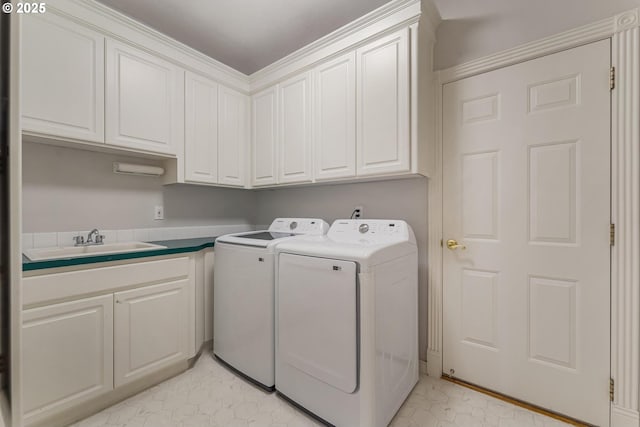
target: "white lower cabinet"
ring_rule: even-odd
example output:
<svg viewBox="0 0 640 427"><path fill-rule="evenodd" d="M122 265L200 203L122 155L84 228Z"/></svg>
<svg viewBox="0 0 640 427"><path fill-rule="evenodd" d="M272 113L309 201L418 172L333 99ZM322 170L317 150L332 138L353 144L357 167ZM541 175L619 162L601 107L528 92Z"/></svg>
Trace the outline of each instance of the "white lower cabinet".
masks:
<svg viewBox="0 0 640 427"><path fill-rule="evenodd" d="M23 351L22 363L23 383L23 403L25 424L33 424L55 413L89 400L112 390L113 386L113 295L109 295L87 298L25 310L23 312L23 327L22 334L23 348L31 351Z"/></svg>
<svg viewBox="0 0 640 427"><path fill-rule="evenodd" d="M90 268L82 266L75 270L44 270L26 274L22 281L24 307L21 356L23 371L23 425L28 426L60 426L89 415L102 406L127 396L132 390L150 386L187 366L187 360L196 354L188 346L195 343L196 318L195 305L195 254L187 256L153 259L137 262L126 261L122 264L107 263ZM205 321L201 312L199 322Z"/></svg>
<svg viewBox="0 0 640 427"><path fill-rule="evenodd" d="M114 381L116 387L129 383L151 372L162 368L187 357L188 347L188 327L186 307L188 303L187 287L188 279L176 281L115 293L114 350L115 354Z"/></svg>

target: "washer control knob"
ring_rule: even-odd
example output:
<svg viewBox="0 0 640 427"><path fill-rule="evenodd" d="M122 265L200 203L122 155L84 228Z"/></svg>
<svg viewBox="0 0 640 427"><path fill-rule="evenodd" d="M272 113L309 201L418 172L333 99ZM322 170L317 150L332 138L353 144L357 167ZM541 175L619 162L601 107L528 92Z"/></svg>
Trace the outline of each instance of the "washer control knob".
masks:
<svg viewBox="0 0 640 427"><path fill-rule="evenodd" d="M297 228L298 224L296 221L292 221L294 222L291 222L289 227L290 227L291 230L293 230Z"/></svg>
<svg viewBox="0 0 640 427"><path fill-rule="evenodd" d="M368 232L369 228L369 225L367 224L361 224L359 227L359 232L363 234Z"/></svg>

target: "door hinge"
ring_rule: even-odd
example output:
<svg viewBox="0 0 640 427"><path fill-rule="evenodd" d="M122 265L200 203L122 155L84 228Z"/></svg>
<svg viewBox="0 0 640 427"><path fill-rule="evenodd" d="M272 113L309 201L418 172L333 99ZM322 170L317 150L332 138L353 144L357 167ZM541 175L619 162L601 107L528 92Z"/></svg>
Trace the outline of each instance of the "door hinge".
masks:
<svg viewBox="0 0 640 427"><path fill-rule="evenodd" d="M610 246L614 246L615 244L615 224L611 223L613 224L610 224Z"/></svg>
<svg viewBox="0 0 640 427"><path fill-rule="evenodd" d="M614 401L615 393L614 379L612 378L610 378L609 389L609 393L610 401L612 402Z"/></svg>
<svg viewBox="0 0 640 427"><path fill-rule="evenodd" d="M610 70L610 90L616 89L615 88L615 81L616 83L615 74L615 67L611 67Z"/></svg>

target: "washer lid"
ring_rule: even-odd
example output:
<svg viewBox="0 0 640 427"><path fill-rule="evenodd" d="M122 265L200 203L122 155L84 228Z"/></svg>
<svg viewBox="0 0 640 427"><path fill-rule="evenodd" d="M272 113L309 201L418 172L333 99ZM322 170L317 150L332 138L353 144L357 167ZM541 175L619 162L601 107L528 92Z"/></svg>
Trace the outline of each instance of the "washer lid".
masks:
<svg viewBox="0 0 640 427"><path fill-rule="evenodd" d="M231 234L222 236L216 239L216 242L221 243L230 243L240 245L260 247L266 247L280 240L296 236L296 234L290 233L271 232L266 230L261 230L259 231L255 231Z"/></svg>
<svg viewBox="0 0 640 427"><path fill-rule="evenodd" d="M330 226L324 220L315 218L278 218L273 221L268 230L264 230L235 233L222 236L215 240L220 243L231 243L233 244L266 248L274 245L283 239L291 238L296 236L309 235L325 235Z"/></svg>
<svg viewBox="0 0 640 427"><path fill-rule="evenodd" d="M303 236L279 243L275 250L279 253L288 253L330 258L335 258L355 261L372 265L391 259L417 252L415 237L411 228L406 222L395 220L335 220L326 236Z"/></svg>

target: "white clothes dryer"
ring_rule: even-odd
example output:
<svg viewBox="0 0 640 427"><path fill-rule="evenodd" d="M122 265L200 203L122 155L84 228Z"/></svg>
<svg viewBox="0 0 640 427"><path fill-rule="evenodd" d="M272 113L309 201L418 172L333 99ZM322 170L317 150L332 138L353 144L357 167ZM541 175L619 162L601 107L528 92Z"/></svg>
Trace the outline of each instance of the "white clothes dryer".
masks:
<svg viewBox="0 0 640 427"><path fill-rule="evenodd" d="M284 242L277 246L276 291L276 389L279 394L327 423L340 427L386 427L419 379L418 338L418 281L417 248L414 234L407 222L396 220L335 220L326 236L308 236Z"/></svg>
<svg viewBox="0 0 640 427"><path fill-rule="evenodd" d="M214 354L219 360L239 374L267 391L273 391L274 387L274 249L278 243L305 235L325 235L329 226L323 219L291 218L278 218L273 221L268 230L253 231L226 235L216 239L214 249L214 326Z"/></svg>

